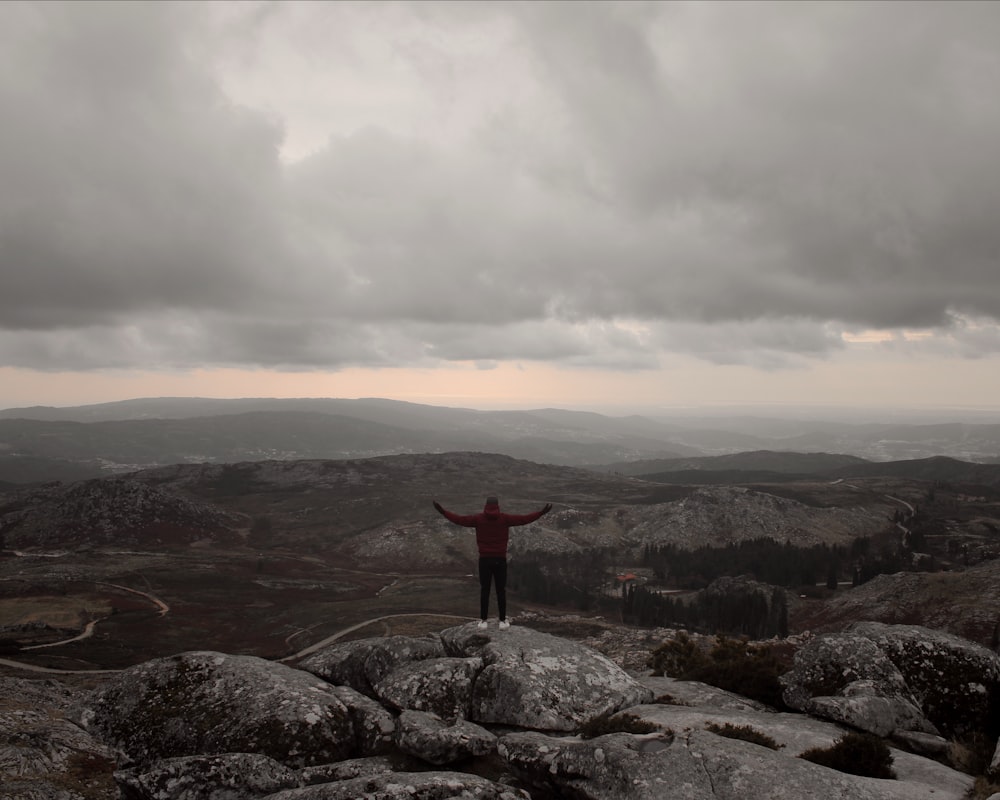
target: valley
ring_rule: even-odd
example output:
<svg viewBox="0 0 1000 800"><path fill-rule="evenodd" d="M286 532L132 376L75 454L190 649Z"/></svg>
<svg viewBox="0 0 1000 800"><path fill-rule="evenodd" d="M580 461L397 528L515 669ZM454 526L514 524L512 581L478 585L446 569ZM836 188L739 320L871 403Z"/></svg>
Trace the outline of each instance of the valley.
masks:
<svg viewBox="0 0 1000 800"><path fill-rule="evenodd" d="M850 547L859 538L909 582L903 611L896 576L874 574L861 586L851 587L851 565L843 564L835 592L819 574L813 587L789 586L789 632L839 628L856 618L927 621L987 644L1000 613L1000 597L992 588L1000 551L1000 494L994 488L882 475L697 486L525 461L495 454L457 452L332 461L321 460L172 465L111 478L36 486L5 492L0 501L0 627L4 657L54 669L117 669L155 657L192 649L208 649L280 659L368 619L400 614L475 616L477 608L476 553L471 533L440 518L430 506L434 498L456 509L476 510L486 492L499 494L506 509L525 512L545 501L555 504L553 514L511 536L511 572L523 578L537 563L552 571L550 580L570 580L562 571L586 553L602 553L598 581L589 600L545 605L512 585L512 613L580 613L621 625L624 618L615 575L632 572L648 588L696 587L693 576L658 576L642 562L649 547L668 546L686 551L743 546L767 539L795 548ZM90 637L42 647L72 638L97 619Z"/></svg>

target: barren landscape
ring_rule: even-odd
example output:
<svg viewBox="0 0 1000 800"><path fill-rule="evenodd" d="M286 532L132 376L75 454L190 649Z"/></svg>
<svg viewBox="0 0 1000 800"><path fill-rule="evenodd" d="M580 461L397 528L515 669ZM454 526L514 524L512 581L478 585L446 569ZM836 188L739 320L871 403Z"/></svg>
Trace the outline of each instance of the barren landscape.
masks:
<svg viewBox="0 0 1000 800"><path fill-rule="evenodd" d="M474 537L434 513L432 499L464 512L479 509L487 492L499 494L506 509L523 512L552 501L554 513L512 535L511 571L526 560L599 550L609 553L606 580L613 598L616 573L641 571L644 547L667 544L687 549L769 539L801 548L819 544L847 546L858 537L902 547L905 526L894 520L909 507L921 509L910 525L921 529L921 549L936 558L936 572L911 572L891 580L887 575L858 588L817 589L791 603L790 630L829 628L859 618L926 621L988 644L1000 605L990 579L1000 548L1000 507L994 489L884 476L721 486L667 484L619 475L522 461L499 455L466 452L334 461L281 461L168 466L113 478L23 488L6 493L0 506L0 625L7 657L52 669L118 669L155 656L205 647L278 659L366 619L404 613L476 615ZM622 622L613 599L590 609L597 617ZM513 614L547 609L513 593ZM73 640L93 620L99 620L89 637Z"/></svg>

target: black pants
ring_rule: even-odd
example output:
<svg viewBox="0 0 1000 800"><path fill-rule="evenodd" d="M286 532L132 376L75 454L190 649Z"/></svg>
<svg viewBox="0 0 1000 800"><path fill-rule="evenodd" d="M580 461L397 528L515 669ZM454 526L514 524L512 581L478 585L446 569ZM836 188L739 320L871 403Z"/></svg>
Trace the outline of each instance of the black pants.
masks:
<svg viewBox="0 0 1000 800"><path fill-rule="evenodd" d="M506 595L507 561L505 557L479 557L480 605L481 619L486 621L488 614L491 581L495 584L499 619L502 621L506 619Z"/></svg>

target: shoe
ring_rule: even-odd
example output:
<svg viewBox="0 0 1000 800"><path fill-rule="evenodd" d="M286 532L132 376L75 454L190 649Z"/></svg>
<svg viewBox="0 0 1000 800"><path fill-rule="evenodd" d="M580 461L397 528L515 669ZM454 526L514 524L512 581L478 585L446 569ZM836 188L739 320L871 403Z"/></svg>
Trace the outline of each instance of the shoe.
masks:
<svg viewBox="0 0 1000 800"><path fill-rule="evenodd" d="M483 620L479 622L477 627L481 630L483 630L487 629L488 625L486 620Z"/></svg>
<svg viewBox="0 0 1000 800"><path fill-rule="evenodd" d="M504 630L508 629L510 627L510 623L509 622L505 620L501 620L499 623L499 629Z"/></svg>

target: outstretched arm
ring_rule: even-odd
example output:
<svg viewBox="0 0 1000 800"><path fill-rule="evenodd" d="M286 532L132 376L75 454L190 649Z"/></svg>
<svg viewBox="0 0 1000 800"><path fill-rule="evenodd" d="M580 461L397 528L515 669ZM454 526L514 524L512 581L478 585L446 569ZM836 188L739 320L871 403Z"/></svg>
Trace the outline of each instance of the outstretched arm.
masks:
<svg viewBox="0 0 1000 800"><path fill-rule="evenodd" d="M467 527L474 527L476 523L476 515L459 515L444 508L444 507L434 499L433 504L434 508L447 519L453 523Z"/></svg>
<svg viewBox="0 0 1000 800"><path fill-rule="evenodd" d="M552 503L547 503L543 508L537 511L526 514L505 514L505 519L510 526L515 526L528 524L535 521L552 510Z"/></svg>

